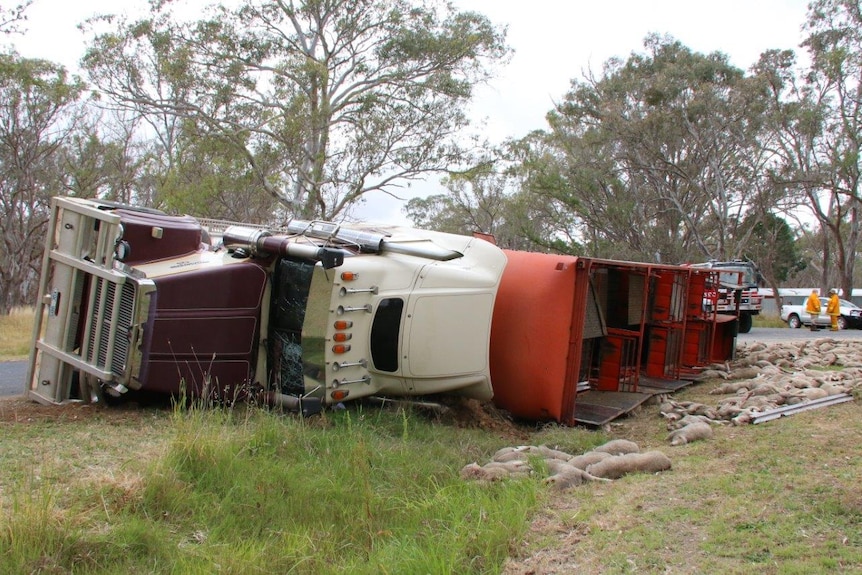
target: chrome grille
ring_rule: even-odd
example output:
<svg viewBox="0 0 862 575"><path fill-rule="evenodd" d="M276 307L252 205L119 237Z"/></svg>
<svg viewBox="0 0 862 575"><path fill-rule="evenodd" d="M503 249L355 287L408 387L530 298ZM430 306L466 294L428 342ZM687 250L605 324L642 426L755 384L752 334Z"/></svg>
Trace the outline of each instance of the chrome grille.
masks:
<svg viewBox="0 0 862 575"><path fill-rule="evenodd" d="M92 277L93 283L89 314L85 328L87 345L83 356L86 361L101 369L108 369L119 378L124 375L129 353L129 336L134 320L135 290L134 284L130 282L118 284L104 278ZM117 299L117 289L121 290Z"/></svg>
<svg viewBox="0 0 862 575"><path fill-rule="evenodd" d="M115 348L115 352L111 366L112 373L119 375L125 372L128 359L130 339L129 335L132 328L134 317L135 293L134 285L130 283L121 284L120 304L117 323L120 328L117 332L117 336L114 343Z"/></svg>

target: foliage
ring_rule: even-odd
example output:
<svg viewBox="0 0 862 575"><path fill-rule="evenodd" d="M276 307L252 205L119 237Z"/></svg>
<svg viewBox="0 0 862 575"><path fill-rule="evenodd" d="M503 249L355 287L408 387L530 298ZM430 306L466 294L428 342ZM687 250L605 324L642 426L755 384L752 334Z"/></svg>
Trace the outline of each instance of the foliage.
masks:
<svg viewBox="0 0 862 575"><path fill-rule="evenodd" d="M523 195L518 193L519 179L514 169L510 152L504 149L494 151L471 168L459 173L452 173L441 182L447 189L446 193L410 199L403 210L416 227L464 235L479 233L493 236L496 244L503 248L527 250L538 246L530 240L540 235L534 230L534 224L524 217Z"/></svg>
<svg viewBox="0 0 862 575"><path fill-rule="evenodd" d="M176 157L160 186L159 197L165 208L172 212L198 215L238 222L263 223L274 223L280 211L276 201L263 192L245 158L236 148L217 135L198 132L193 126L187 125L179 134ZM266 163L277 164L273 153L259 150L257 156L258 164Z"/></svg>
<svg viewBox="0 0 862 575"><path fill-rule="evenodd" d="M751 240L744 254L745 258L756 263L767 284L777 294L780 286L785 284L788 279L806 268L806 262L802 259L790 226L781 218L767 211L759 220L751 218L743 224L752 227L750 234Z"/></svg>
<svg viewBox="0 0 862 575"><path fill-rule="evenodd" d="M44 232L48 220L50 197L63 194L60 151L75 129L79 114L76 104L84 87L78 78L70 78L63 67L43 60L27 59L13 53L0 54L0 211L3 215L0 221L0 314L7 314L13 307L32 303L41 261Z"/></svg>
<svg viewBox="0 0 862 575"><path fill-rule="evenodd" d="M504 34L479 13L454 11L449 4L395 0L268 1L246 0L235 9L216 5L198 22L181 22L170 13L170 3L154 3L151 18L139 21L104 19L110 30L95 34L84 61L94 83L117 104L158 122L166 143L175 143L182 124L230 146L244 157L257 182L268 194L302 217L334 218L372 189L389 192L400 183L455 166L462 151L457 138L468 123L463 111L475 84L489 78L494 63L507 56ZM268 159L279 158L281 162L262 161L261 153Z"/></svg>
<svg viewBox="0 0 862 575"><path fill-rule="evenodd" d="M859 242L859 127L862 120L859 93L862 66L862 36L859 32L860 17L857 3L840 0L823 0L810 3L805 29L808 35L802 45L809 52L810 69L795 73L795 55L786 51L767 51L755 67L767 82L770 99L768 115L769 145L782 160L770 175L774 183L783 189L783 210L789 217L798 206L815 219L816 228L800 224L798 228L809 248L809 270L820 272L818 278L807 279L806 283L826 288L838 285L849 293L856 274L855 257Z"/></svg>
<svg viewBox="0 0 862 575"><path fill-rule="evenodd" d="M563 100L548 116L549 130L532 136L529 188L538 203L560 214L558 232L568 237L581 237L589 255L671 263L738 257L746 241L740 222L752 205L764 201L769 189L758 180L767 158L757 139L763 105L761 91L720 53L701 55L668 38L649 36L643 54L632 54L627 61L608 60L599 79L591 75L574 82Z"/></svg>
<svg viewBox="0 0 862 575"><path fill-rule="evenodd" d="M34 0L27 0L14 6L10 7L12 8L0 6L0 33L8 35L21 32L20 25L27 20L26 11Z"/></svg>

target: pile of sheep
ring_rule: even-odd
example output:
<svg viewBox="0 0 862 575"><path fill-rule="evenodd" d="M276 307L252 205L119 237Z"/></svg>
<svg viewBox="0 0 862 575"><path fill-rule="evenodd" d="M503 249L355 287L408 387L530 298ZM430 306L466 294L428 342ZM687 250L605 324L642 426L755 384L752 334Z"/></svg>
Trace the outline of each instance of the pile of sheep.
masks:
<svg viewBox="0 0 862 575"><path fill-rule="evenodd" d="M631 473L655 473L671 469L671 460L661 451L640 452L639 446L634 442L617 438L578 456L544 446L523 446L502 448L494 454L491 461L483 465L471 463L461 468L461 477L468 480L495 481L507 478L544 477L545 483L560 491L591 481L610 481Z"/></svg>
<svg viewBox="0 0 862 575"><path fill-rule="evenodd" d="M711 405L696 402L665 399L660 406L660 413L666 420L670 432L666 439L674 446L711 438L713 425L748 424L759 414L784 406L797 404L841 394L853 394L856 389L862 387L862 343L823 338L793 342L743 344L738 347L736 360L725 365L712 365L698 376L700 381L722 380L709 394L728 396ZM631 473L655 473L671 469L671 460L659 450L641 453L637 443L619 438L578 456L544 446L507 447L495 452L491 461L483 465L473 462L460 469L462 478L470 480L493 481L509 478L541 476L547 484L562 490L591 481L610 481Z"/></svg>
<svg viewBox="0 0 862 575"><path fill-rule="evenodd" d="M748 424L759 414L785 406L798 404L841 394L852 394L862 383L862 344L852 341L838 341L827 338L797 342L761 343L744 344L738 348L737 359L727 365L714 365L700 373L699 380L723 380L709 394L729 396L718 401L716 405L669 400L662 402L660 409L661 415L667 419L669 429L675 430L693 423L722 424Z"/></svg>

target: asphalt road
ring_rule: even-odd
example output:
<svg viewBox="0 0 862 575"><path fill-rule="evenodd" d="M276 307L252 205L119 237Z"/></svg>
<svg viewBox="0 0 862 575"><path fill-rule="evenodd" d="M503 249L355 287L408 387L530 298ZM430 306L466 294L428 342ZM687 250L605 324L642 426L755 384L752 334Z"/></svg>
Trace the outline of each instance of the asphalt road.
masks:
<svg viewBox="0 0 862 575"><path fill-rule="evenodd" d="M843 340L862 340L862 330L845 330L837 332L832 332L828 330L820 330L814 333L807 329L773 328L755 328L747 334L738 334L738 343L757 341L769 342L828 337ZM20 361L0 362L0 397L5 397L23 394L27 375L28 361Z"/></svg>
<svg viewBox="0 0 862 575"><path fill-rule="evenodd" d="M20 361L0 362L0 396L11 396L23 394L28 366L28 360Z"/></svg>

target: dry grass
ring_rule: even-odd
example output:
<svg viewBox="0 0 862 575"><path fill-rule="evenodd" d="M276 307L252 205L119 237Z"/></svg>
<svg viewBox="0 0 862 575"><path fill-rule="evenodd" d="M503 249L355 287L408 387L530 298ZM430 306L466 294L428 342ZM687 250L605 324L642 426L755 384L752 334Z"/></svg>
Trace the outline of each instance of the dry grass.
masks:
<svg viewBox="0 0 862 575"><path fill-rule="evenodd" d="M34 308L15 308L8 316L0 316L0 361L27 359L30 350L34 317Z"/></svg>
<svg viewBox="0 0 862 575"><path fill-rule="evenodd" d="M862 439L862 406L852 402L817 410L813 410L763 424L717 428L714 439L672 448L666 441L667 430L656 406L648 407L612 426L610 436L636 440L643 449L658 449L672 457L673 470L661 474L628 476L609 484L591 483L554 498L551 505L534 520L530 536L504 571L507 575L567 573L787 573L862 572L862 501L857 482L862 470L862 458L857 451ZM711 403L716 398L705 393L715 385L701 384L676 395L678 399Z"/></svg>

